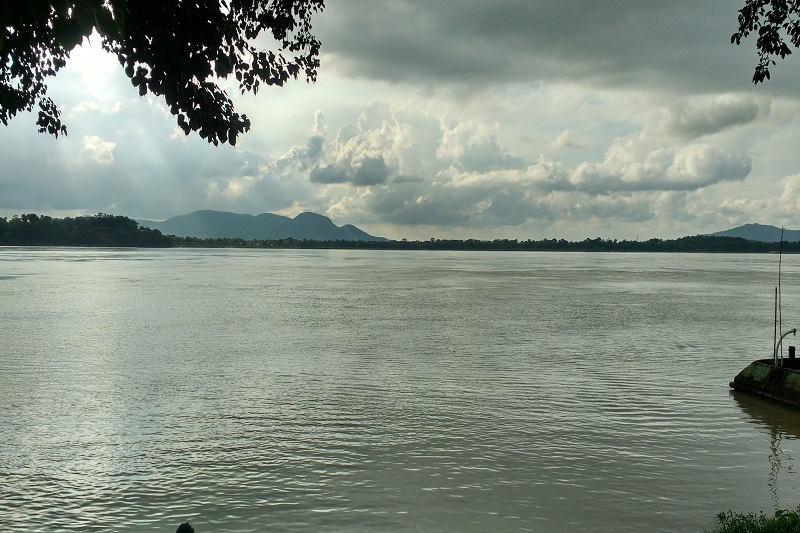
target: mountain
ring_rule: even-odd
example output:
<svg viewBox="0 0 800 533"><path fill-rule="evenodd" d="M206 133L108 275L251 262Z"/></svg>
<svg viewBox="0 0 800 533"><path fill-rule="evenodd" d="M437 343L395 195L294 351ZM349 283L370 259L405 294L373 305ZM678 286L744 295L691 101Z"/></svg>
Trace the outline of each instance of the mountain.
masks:
<svg viewBox="0 0 800 533"><path fill-rule="evenodd" d="M161 222L146 220L137 220L141 226L159 230L164 234L183 237L212 238L239 238L251 240L272 240L290 238L326 241L333 240L362 241L388 241L384 238L372 236L350 224L338 227L327 217L309 212L302 213L293 218L268 213L264 213L257 216L207 210L203 210L171 218Z"/></svg>
<svg viewBox="0 0 800 533"><path fill-rule="evenodd" d="M781 228L769 225L753 224L747 224L735 228L710 234L711 236L732 237L738 237L750 240L764 242L780 242L781 238ZM800 230L784 230L783 240L787 242L795 242L800 241Z"/></svg>

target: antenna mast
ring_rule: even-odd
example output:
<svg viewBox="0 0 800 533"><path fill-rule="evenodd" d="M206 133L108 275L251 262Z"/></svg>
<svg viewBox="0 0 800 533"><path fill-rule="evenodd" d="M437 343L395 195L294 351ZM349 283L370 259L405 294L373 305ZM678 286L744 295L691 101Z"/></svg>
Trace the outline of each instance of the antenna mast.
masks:
<svg viewBox="0 0 800 533"><path fill-rule="evenodd" d="M781 231L781 238L779 248L779 265L778 288L778 308L779 330L782 326L782 321L781 296L782 298L781 289L781 284L782 262L782 249L784 234L784 229L782 226Z"/></svg>

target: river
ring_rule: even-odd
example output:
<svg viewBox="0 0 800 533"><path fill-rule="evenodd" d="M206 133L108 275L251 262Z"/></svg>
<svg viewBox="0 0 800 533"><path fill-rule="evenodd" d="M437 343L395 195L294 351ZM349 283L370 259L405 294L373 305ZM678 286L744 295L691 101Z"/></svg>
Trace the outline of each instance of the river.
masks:
<svg viewBox="0 0 800 533"><path fill-rule="evenodd" d="M699 532L712 528L718 511L767 511L797 504L800 412L729 390L728 381L753 359L771 357L777 255L288 250L0 248L0 530L5 532L60 531L171 531L188 519L199 533L283 531L537 531L546 532L671 531ZM783 319L786 328L800 325L800 257L783 256Z"/></svg>

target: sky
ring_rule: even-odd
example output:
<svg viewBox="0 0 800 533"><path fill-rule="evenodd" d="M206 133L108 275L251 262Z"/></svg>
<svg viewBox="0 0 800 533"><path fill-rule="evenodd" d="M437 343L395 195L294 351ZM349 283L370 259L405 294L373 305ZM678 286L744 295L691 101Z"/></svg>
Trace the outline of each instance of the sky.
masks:
<svg viewBox="0 0 800 533"><path fill-rule="evenodd" d="M0 130L0 216L30 213L63 216L104 213L157 221L203 209L252 214L271 213L293 216L308 210L327 216L338 225L353 224L371 234L394 239L623 239L678 238L757 222L800 230L800 51L773 67L771 81L755 86L751 80L757 56L753 37L731 45L740 3L727 0L369 0L328 0L325 10L313 18L314 33L323 42L318 82L294 81L281 88L262 88L257 95L241 96L234 81L222 80L238 110L251 118L253 128L234 147L210 145L193 133L185 137L161 100L152 96L140 97L114 58L92 41L75 50L67 66L50 85L49 94L60 107L70 134L57 139L37 133L34 116L21 114Z"/></svg>

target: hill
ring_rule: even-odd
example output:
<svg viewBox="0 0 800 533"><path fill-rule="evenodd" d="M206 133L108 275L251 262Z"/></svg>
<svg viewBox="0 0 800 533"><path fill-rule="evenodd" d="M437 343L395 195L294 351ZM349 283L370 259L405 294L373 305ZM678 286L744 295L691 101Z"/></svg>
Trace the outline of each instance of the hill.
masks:
<svg viewBox="0 0 800 533"><path fill-rule="evenodd" d="M762 242L780 242L781 238L781 228L769 225L755 224L747 224L735 228L710 234L711 236L726 237L735 237ZM783 240L787 242L800 242L800 230L784 230Z"/></svg>
<svg viewBox="0 0 800 533"><path fill-rule="evenodd" d="M264 213L256 216L208 210L204 210L170 218L162 222L146 220L137 221L143 226L158 230L164 234L182 237L213 238L238 238L252 240L270 240L291 238L301 240L305 239L323 241L388 241L384 238L372 236L352 225L337 226L327 217L309 212L302 213L293 218L268 213Z"/></svg>

